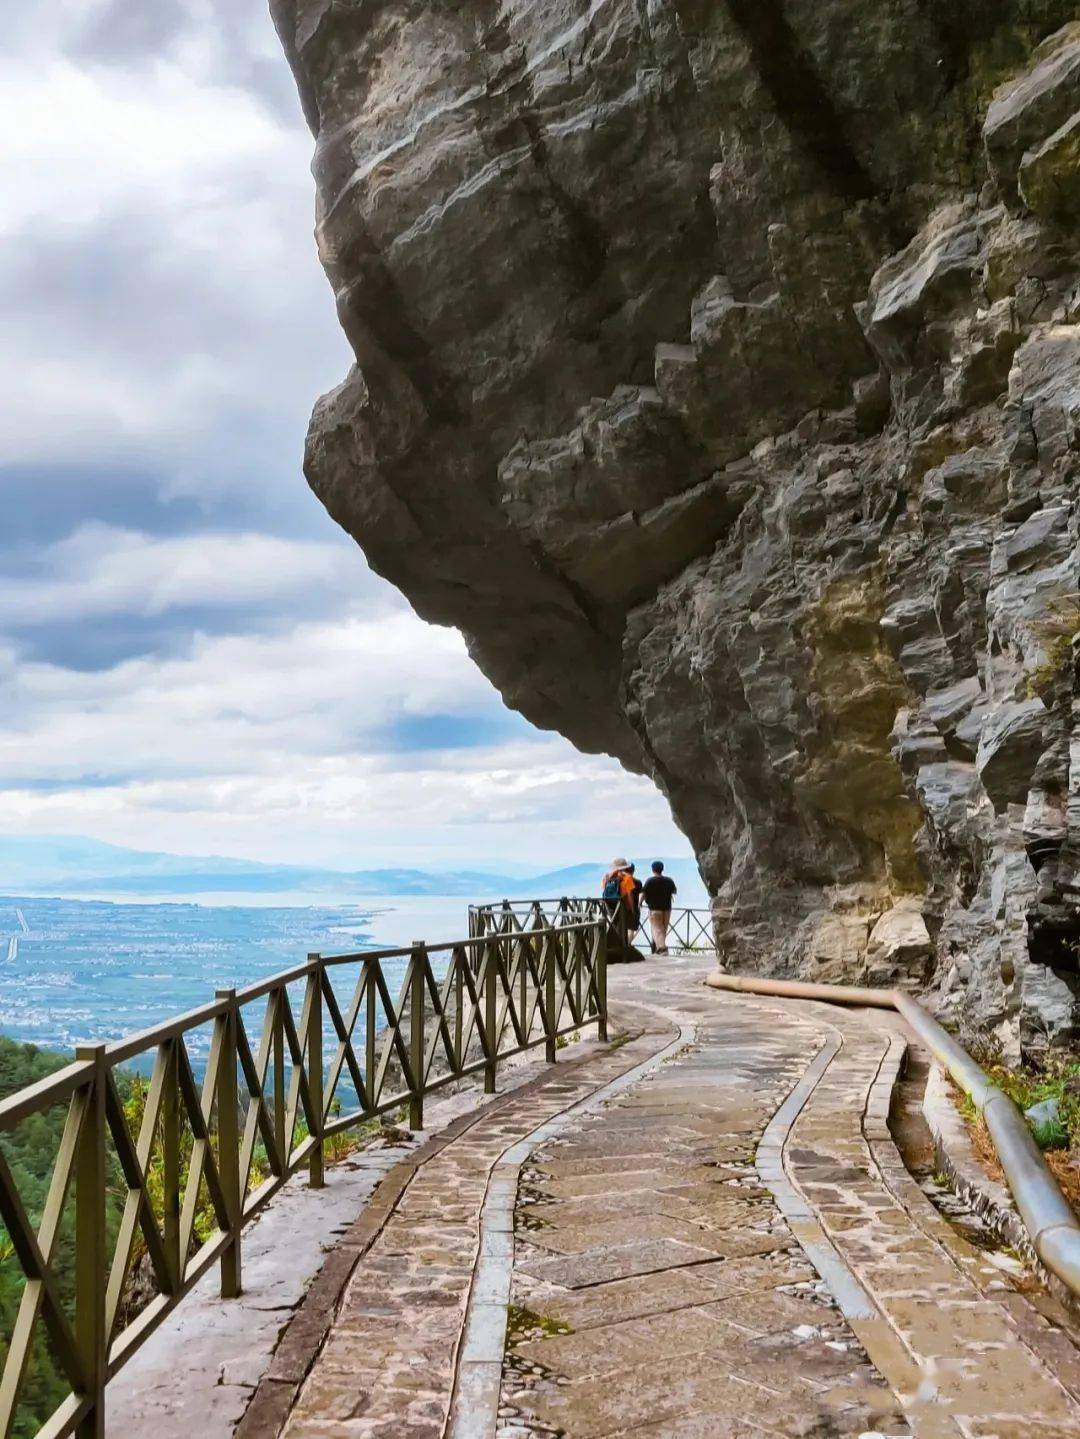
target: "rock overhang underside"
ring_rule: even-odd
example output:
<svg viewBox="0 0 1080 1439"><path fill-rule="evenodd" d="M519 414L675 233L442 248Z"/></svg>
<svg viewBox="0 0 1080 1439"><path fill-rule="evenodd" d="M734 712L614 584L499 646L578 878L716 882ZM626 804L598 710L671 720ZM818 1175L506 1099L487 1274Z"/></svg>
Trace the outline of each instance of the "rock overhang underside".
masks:
<svg viewBox="0 0 1080 1439"><path fill-rule="evenodd" d="M1077 483L1080 464L1080 33L1074 5L1048 0L879 5L823 0L271 0L316 140L317 244L357 365L313 412L305 468L316 495L424 617L462 628L472 653L509 703L534 721L655 778L696 849L733 967L927 987L946 1017L998 1035L1008 1052L1072 1040L1080 1020L1080 732L1074 635L1080 628Z"/></svg>

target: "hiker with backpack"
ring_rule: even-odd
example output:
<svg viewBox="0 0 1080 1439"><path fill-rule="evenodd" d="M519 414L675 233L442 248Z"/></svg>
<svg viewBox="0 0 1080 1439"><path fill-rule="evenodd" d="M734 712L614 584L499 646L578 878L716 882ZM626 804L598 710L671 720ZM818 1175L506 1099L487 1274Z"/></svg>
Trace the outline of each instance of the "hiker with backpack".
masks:
<svg viewBox="0 0 1080 1439"><path fill-rule="evenodd" d="M617 857L603 877L602 898L610 919L607 932L607 950L609 963L643 958L630 942L630 936L634 928L634 882L628 861Z"/></svg>
<svg viewBox="0 0 1080 1439"><path fill-rule="evenodd" d="M617 913L619 904L623 903L627 906L628 928L633 918L634 881L630 871L631 867L624 858L616 858L603 879L602 896L609 913L612 917Z"/></svg>

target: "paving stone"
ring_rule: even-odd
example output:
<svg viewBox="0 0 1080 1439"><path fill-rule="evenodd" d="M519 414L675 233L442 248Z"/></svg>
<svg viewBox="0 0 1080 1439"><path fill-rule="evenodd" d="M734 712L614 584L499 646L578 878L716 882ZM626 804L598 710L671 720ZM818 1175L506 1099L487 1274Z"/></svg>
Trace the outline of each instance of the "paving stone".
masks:
<svg viewBox="0 0 1080 1439"><path fill-rule="evenodd" d="M626 1015L646 1016L647 1032L620 1051L601 1052L473 1118L436 1153L420 1158L392 1204L352 1227L363 1239L336 1312L282 1431L290 1439L516 1439L538 1435L812 1439L925 1434L930 1439L1077 1439L1080 1412L1054 1372L1080 1373L1067 1339L1035 1352L1009 1302L979 1288L979 1274L999 1271L954 1248L949 1228L890 1154L881 1114L874 1087L895 1035L877 1016L702 990L702 960L611 976ZM875 1315L849 1324L802 1250L795 1233L819 1238ZM603 1086L668 1043L675 1031L662 1013L678 1015L692 1041L632 1084L607 1093ZM794 1124L779 1134L773 1116L812 1065L817 1077ZM251 1438L277 1439L282 1404L295 1383L266 1398L269 1427ZM769 1173L778 1170L800 1212L789 1227ZM289 1360L290 1376L302 1362L300 1327ZM835 1055L817 1064L830 1036Z"/></svg>
<svg viewBox="0 0 1080 1439"><path fill-rule="evenodd" d="M676 1240L657 1239L644 1242L596 1248L564 1258L553 1259L545 1258L518 1261L516 1268L526 1274L564 1288L575 1289L651 1272L685 1267L715 1258L714 1251L689 1245Z"/></svg>
<svg viewBox="0 0 1080 1439"><path fill-rule="evenodd" d="M587 1062L548 1072L547 1082L532 1085L479 1115L473 1124L416 1167L367 1251L359 1258L345 1287L333 1322L281 1432L289 1439L354 1439L443 1434L457 1373L456 1364L470 1293L481 1294L473 1279L478 1252L478 1217L486 1198L492 1166L507 1149L563 1109L583 1099L667 1041L671 1031L660 1028L617 1051L598 1049ZM513 1192L508 1191L503 1232L486 1236L484 1253L511 1262ZM462 1382L480 1381L485 1366L466 1363L459 1372Z"/></svg>
<svg viewBox="0 0 1080 1439"><path fill-rule="evenodd" d="M814 1054L819 1046L804 1032L784 1040L745 1007L725 1009L721 1037L715 1009L700 1014L699 1044L663 1066L567 1140L538 1152L522 1171L522 1188L531 1201L518 1211L525 1227L515 1271L515 1302L573 1330L510 1344L502 1401L517 1414L512 1432L529 1433L553 1426L571 1436L614 1433L794 1435L808 1419L830 1434L859 1434L872 1414L898 1418L896 1399L872 1369L835 1309L822 1301L810 1282L814 1277L753 1166L755 1143L800 1069L793 1056ZM599 1184L603 1149L622 1157L627 1123L639 1130L638 1149L655 1156L648 1170L613 1170L606 1195ZM685 1265L686 1248L714 1250L711 1262ZM568 1251L564 1260L537 1257L539 1247ZM612 1220L622 1197L629 1199L620 1223ZM761 1039L769 1062L750 1037Z"/></svg>

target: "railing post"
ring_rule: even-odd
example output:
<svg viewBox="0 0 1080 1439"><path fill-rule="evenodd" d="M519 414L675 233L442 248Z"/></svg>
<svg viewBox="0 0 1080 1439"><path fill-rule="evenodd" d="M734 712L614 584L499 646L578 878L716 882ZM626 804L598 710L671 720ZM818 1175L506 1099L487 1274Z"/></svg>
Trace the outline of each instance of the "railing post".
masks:
<svg viewBox="0 0 1080 1439"><path fill-rule="evenodd" d="M293 1135L286 1135L286 1118L284 1006L287 1002L287 991L283 985L271 991L268 1002L274 1004L272 1035L272 1046L274 1077L273 1100L275 1137L281 1165L281 1178L289 1177L290 1169L289 1160Z"/></svg>
<svg viewBox="0 0 1080 1439"><path fill-rule="evenodd" d="M528 991L529 957L535 958L535 951L531 951L531 955L525 952L519 952L518 961L518 1013L519 1021L526 1043L531 1037L526 1027L528 1016Z"/></svg>
<svg viewBox="0 0 1080 1439"><path fill-rule="evenodd" d="M107 1364L106 1293L108 1274L106 1247L106 1174L105 1045L84 1045L76 1048L77 1059L92 1062L94 1067L77 1144L75 1170L75 1336L85 1376L85 1394L90 1406L75 1430L78 1439L105 1439L105 1388Z"/></svg>
<svg viewBox="0 0 1080 1439"><path fill-rule="evenodd" d="M239 1106L237 1076L237 1028L239 1016L235 989L217 990L216 999L229 1007L216 1021L220 1057L217 1096L218 1167L230 1229L230 1243L222 1254L220 1264L220 1292L223 1299L238 1298L242 1287L241 1262L241 1243L243 1196L241 1191Z"/></svg>
<svg viewBox="0 0 1080 1439"><path fill-rule="evenodd" d="M370 1106L376 1109L381 1095L376 1092L375 1082L377 1073L376 1050L376 977L374 960L363 960L365 1031L365 1049L364 1078Z"/></svg>
<svg viewBox="0 0 1080 1439"><path fill-rule="evenodd" d="M594 979L597 997L598 1013L597 1037L600 1042L607 1042L608 1038L607 962L607 943L602 921L597 927L594 942Z"/></svg>
<svg viewBox="0 0 1080 1439"><path fill-rule="evenodd" d="M545 991L544 1012L546 1042L545 1049L546 1062L554 1064L557 1058L556 968L554 948L559 942L557 931L551 931L545 936L543 978Z"/></svg>
<svg viewBox="0 0 1080 1439"><path fill-rule="evenodd" d="M498 1047L497 1022L497 971L499 939L493 936L487 948L483 988L485 1018L484 1023L486 1042L485 1093L496 1092Z"/></svg>
<svg viewBox="0 0 1080 1439"><path fill-rule="evenodd" d="M308 978L308 1047L307 1056L308 1086L315 1127L312 1131L314 1141L309 1160L309 1186L316 1189L324 1188L324 1129L323 1032L322 1015L324 975L325 967L321 954L313 953L308 955L308 960L314 967Z"/></svg>
<svg viewBox="0 0 1080 1439"><path fill-rule="evenodd" d="M423 941L414 941L412 946L410 988L410 1061L413 1083L410 1100L409 1115L409 1127L413 1130L423 1130L424 1090L424 1067L426 1043L425 1021L426 949Z"/></svg>
<svg viewBox="0 0 1080 1439"><path fill-rule="evenodd" d="M179 1293L186 1256L180 1253L181 1164L180 1153L180 1104L177 1047L183 1040L177 1037L165 1040L166 1048L163 1103L161 1112L163 1237L166 1261L168 1266L171 1293Z"/></svg>
<svg viewBox="0 0 1080 1439"><path fill-rule="evenodd" d="M453 951L453 961L455 968L453 989L454 999L454 1049L457 1072L465 1068L466 1058L463 1052L464 1028L463 1002L464 998L464 968L472 963L472 949L462 951Z"/></svg>

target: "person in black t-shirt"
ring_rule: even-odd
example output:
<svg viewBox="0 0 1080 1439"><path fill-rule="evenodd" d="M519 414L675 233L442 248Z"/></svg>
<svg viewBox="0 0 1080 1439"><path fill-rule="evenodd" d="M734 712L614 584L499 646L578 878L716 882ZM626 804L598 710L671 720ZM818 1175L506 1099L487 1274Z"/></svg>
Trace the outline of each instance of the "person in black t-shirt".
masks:
<svg viewBox="0 0 1080 1439"><path fill-rule="evenodd" d="M654 952L661 955L668 955L667 939L670 923L673 898L677 891L676 883L663 873L664 866L660 860L652 863L652 873L642 886L642 897L649 908L650 916L651 943Z"/></svg>

